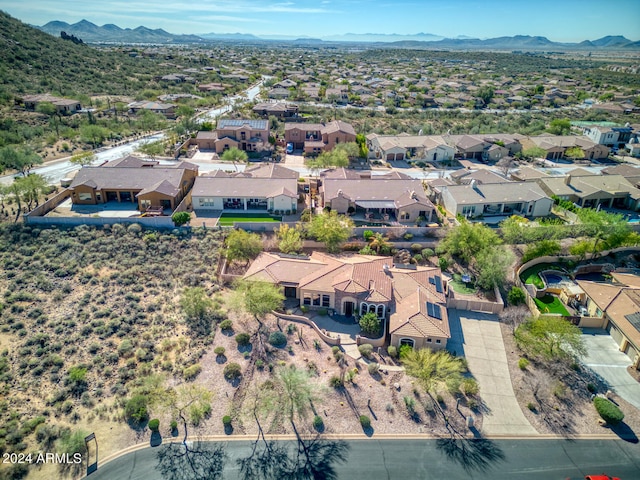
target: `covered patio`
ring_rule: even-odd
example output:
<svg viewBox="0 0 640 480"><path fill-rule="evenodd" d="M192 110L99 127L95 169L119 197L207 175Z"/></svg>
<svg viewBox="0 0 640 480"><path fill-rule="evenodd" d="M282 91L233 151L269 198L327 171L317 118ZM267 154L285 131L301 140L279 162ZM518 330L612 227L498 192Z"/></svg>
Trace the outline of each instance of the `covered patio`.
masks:
<svg viewBox="0 0 640 480"><path fill-rule="evenodd" d="M362 215L363 220L378 220L386 222L396 222L396 208L393 201L381 200L359 200L355 202L356 206L355 213L357 215Z"/></svg>

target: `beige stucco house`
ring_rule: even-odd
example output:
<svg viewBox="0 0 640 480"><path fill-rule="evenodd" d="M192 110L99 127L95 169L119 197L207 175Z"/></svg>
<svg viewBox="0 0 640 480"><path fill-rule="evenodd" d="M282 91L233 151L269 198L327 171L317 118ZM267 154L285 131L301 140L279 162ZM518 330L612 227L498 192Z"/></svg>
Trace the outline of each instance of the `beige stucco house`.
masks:
<svg viewBox="0 0 640 480"><path fill-rule="evenodd" d="M300 304L312 309L327 309L330 313L352 318L354 323L360 315L373 312L387 324L388 339L391 345L399 346L405 344L418 348L427 347L435 349L444 349L450 336L445 296L447 285L442 279L440 269L432 267L396 265L392 258L361 255L343 255L337 256L316 252L308 256L294 256L264 251L250 266L244 277L249 280L260 280L274 283L283 286L285 297L298 299Z"/></svg>
<svg viewBox="0 0 640 480"><path fill-rule="evenodd" d="M354 214L360 212L366 215L372 214L377 218L404 223L416 222L420 216L427 222L432 222L434 214L435 206L426 196L421 182L398 172L394 172L386 175L370 175L370 172L364 173L352 172L343 168L323 174L322 183L319 189L324 206L336 211L340 214Z"/></svg>
<svg viewBox="0 0 640 480"><path fill-rule="evenodd" d="M293 144L294 149L302 150L307 154L317 154L331 150L337 145L341 143L346 143L355 142L356 138L356 134L352 125L342 121L338 120L322 124L300 123L285 123L285 142Z"/></svg>

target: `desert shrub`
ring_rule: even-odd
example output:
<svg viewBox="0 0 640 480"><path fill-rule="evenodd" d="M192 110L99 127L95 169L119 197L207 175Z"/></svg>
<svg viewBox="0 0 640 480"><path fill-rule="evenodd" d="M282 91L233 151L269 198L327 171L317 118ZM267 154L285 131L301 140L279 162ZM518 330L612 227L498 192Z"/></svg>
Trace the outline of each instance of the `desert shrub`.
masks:
<svg viewBox="0 0 640 480"><path fill-rule="evenodd" d="M563 398L566 396L567 390L567 386L563 383L560 381L558 381L554 383L552 394L558 398Z"/></svg>
<svg viewBox="0 0 640 480"><path fill-rule="evenodd" d="M125 417L127 420L134 421L141 423L148 418L148 414L147 408L148 406L148 398L144 395L140 394L136 394L127 401L125 405Z"/></svg>
<svg viewBox="0 0 640 480"><path fill-rule="evenodd" d="M375 362L371 362L367 367L369 374L374 375L378 373L379 368L379 364Z"/></svg>
<svg viewBox="0 0 640 480"><path fill-rule="evenodd" d="M219 346L214 349L214 353L218 356L220 356L224 355L226 350L225 347L221 346Z"/></svg>
<svg viewBox="0 0 640 480"><path fill-rule="evenodd" d="M412 243L410 247L413 252L416 253L421 252L422 248L422 245L418 243Z"/></svg>
<svg viewBox="0 0 640 480"><path fill-rule="evenodd" d="M232 420L232 419L229 415L225 415L222 419L222 422L225 427L227 427L231 426Z"/></svg>
<svg viewBox="0 0 640 480"><path fill-rule="evenodd" d="M591 393L595 393L597 390L597 386L592 383L588 383L587 386L587 390Z"/></svg>
<svg viewBox="0 0 640 480"><path fill-rule="evenodd" d="M327 316L328 312L328 309L326 308L321 308L317 310L318 314L318 315L323 316Z"/></svg>
<svg viewBox="0 0 640 480"><path fill-rule="evenodd" d="M478 383L475 379L471 378L464 378L460 386L460 391L466 396L473 396L477 395L479 391L479 387Z"/></svg>
<svg viewBox="0 0 640 480"><path fill-rule="evenodd" d="M389 345L391 346L387 347L387 352L391 358L397 358L398 353L396 348L397 347Z"/></svg>
<svg viewBox="0 0 640 480"><path fill-rule="evenodd" d="M525 301L525 293L522 288L516 287L512 287L508 294L508 303L515 306L523 304Z"/></svg>
<svg viewBox="0 0 640 480"><path fill-rule="evenodd" d="M459 376L452 376L448 378L447 379L445 383L447 390L450 394L454 395L460 391L462 380Z"/></svg>
<svg viewBox="0 0 640 480"><path fill-rule="evenodd" d="M148 423L148 428L156 433L159 429L160 422L159 419L151 419Z"/></svg>
<svg viewBox="0 0 640 480"><path fill-rule="evenodd" d="M331 377L329 381L329 385L333 388L339 388L343 386L343 381L339 376L335 375Z"/></svg>
<svg viewBox="0 0 640 480"><path fill-rule="evenodd" d="M376 336L380 333L381 322L376 313L370 312L365 314L360 318L359 323L360 327L365 334Z"/></svg>
<svg viewBox="0 0 640 480"><path fill-rule="evenodd" d="M223 320L219 325L222 330L231 330L233 325L232 321L228 319L227 320Z"/></svg>
<svg viewBox="0 0 640 480"><path fill-rule="evenodd" d="M374 235L374 232L370 230L365 230L363 233L363 237L366 242L369 242Z"/></svg>
<svg viewBox="0 0 640 480"><path fill-rule="evenodd" d="M120 344L118 347L118 353L123 357L129 357L132 353L134 348L132 342L128 339L124 339Z"/></svg>
<svg viewBox="0 0 640 480"><path fill-rule="evenodd" d="M240 333L235 336L236 343L240 346L245 346L249 345L251 337L248 333Z"/></svg>
<svg viewBox="0 0 640 480"><path fill-rule="evenodd" d="M202 368L199 364L195 364L190 366L183 369L183 376L186 381L195 379L200 372L201 372Z"/></svg>
<svg viewBox="0 0 640 480"><path fill-rule="evenodd" d="M224 367L223 373L224 377L228 380L234 380L238 378L242 375L242 370L241 366L237 363L230 363Z"/></svg>
<svg viewBox="0 0 640 480"><path fill-rule="evenodd" d="M324 424L323 420L320 416L316 415L314 418L313 423L313 427L317 430L321 430L324 428Z"/></svg>
<svg viewBox="0 0 640 480"><path fill-rule="evenodd" d="M361 415L359 418L360 423L363 428L366 429L370 428L371 426L371 421L369 417L365 415Z"/></svg>
<svg viewBox="0 0 640 480"><path fill-rule="evenodd" d="M286 335L279 331L276 331L271 333L268 340L271 345L278 348L281 348L285 346L287 342L287 338Z"/></svg>
<svg viewBox="0 0 640 480"><path fill-rule="evenodd" d="M188 212L185 211L181 212L177 212L172 215L172 222L173 220L175 226L179 226L183 225L187 223L191 220L191 214Z"/></svg>
<svg viewBox="0 0 640 480"><path fill-rule="evenodd" d="M360 354L364 357L368 359L371 358L373 350L373 346L370 344L363 344L358 347Z"/></svg>
<svg viewBox="0 0 640 480"><path fill-rule="evenodd" d="M534 403L532 402L528 402L527 404L527 408L532 412L536 410L536 407Z"/></svg>
<svg viewBox="0 0 640 480"><path fill-rule="evenodd" d="M624 414L617 406L607 399L602 397L595 397L594 400L594 405L598 413L608 424L615 425L619 424L624 418Z"/></svg>
<svg viewBox="0 0 640 480"><path fill-rule="evenodd" d="M255 363L256 368L259 370L263 370L264 368L264 361L260 359L257 359ZM245 353L247 353L246 351Z"/></svg>
<svg viewBox="0 0 640 480"><path fill-rule="evenodd" d="M426 248L421 251L422 256L426 259L430 257L434 256L435 253L433 249L429 248Z"/></svg>
<svg viewBox="0 0 640 480"><path fill-rule="evenodd" d="M409 241L413 239L413 234L411 233L406 233L403 235L403 239L407 241Z"/></svg>
<svg viewBox="0 0 640 480"><path fill-rule="evenodd" d="M404 396L404 398L403 399L408 412L411 416L415 415L415 403L416 403L414 398L409 396Z"/></svg>
<svg viewBox="0 0 640 480"><path fill-rule="evenodd" d="M520 358L518 362L518 366L521 370L525 370L528 366L530 363L528 359L523 357L524 358Z"/></svg>
<svg viewBox="0 0 640 480"><path fill-rule="evenodd" d="M176 420L172 420L170 424L170 427L172 431L175 431L177 428L178 424Z"/></svg>

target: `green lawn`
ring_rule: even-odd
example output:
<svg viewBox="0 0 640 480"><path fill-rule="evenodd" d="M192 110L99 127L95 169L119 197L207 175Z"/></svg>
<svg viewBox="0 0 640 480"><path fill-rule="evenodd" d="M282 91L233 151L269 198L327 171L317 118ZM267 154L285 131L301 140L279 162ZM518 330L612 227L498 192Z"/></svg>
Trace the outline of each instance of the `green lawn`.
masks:
<svg viewBox="0 0 640 480"><path fill-rule="evenodd" d="M278 216L274 216L267 214L253 213L249 214L235 213L223 213L219 220L218 225L223 226L232 226L236 222L266 222L277 223L282 221L282 217Z"/></svg>
<svg viewBox="0 0 640 480"><path fill-rule="evenodd" d="M549 294L539 299L534 299L536 304L538 308L542 314L547 313L560 314L566 316L570 315L566 308L559 299L559 298Z"/></svg>
<svg viewBox="0 0 640 480"><path fill-rule="evenodd" d="M526 284L532 284L540 289L544 288L544 284L542 280L539 275L539 272L545 270L562 270L559 266L552 264L539 264L528 269L523 272L520 277L522 282Z"/></svg>
<svg viewBox="0 0 640 480"><path fill-rule="evenodd" d="M477 291L473 283L467 283L463 282L461 278L462 278L460 274L454 274L453 279L449 283L455 292L462 294L473 294Z"/></svg>

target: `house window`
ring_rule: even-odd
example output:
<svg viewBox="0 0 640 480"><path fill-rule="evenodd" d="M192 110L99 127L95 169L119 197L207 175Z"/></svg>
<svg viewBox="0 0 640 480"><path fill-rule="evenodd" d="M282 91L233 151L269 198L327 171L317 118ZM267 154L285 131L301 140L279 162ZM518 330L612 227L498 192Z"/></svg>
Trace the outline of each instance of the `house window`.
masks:
<svg viewBox="0 0 640 480"><path fill-rule="evenodd" d="M384 315L384 306L382 305L378 305L377 310L377 316L379 317L383 317Z"/></svg>
<svg viewBox="0 0 640 480"><path fill-rule="evenodd" d="M426 341L428 343L432 343L432 339L431 338L427 338Z"/></svg>
<svg viewBox="0 0 640 480"><path fill-rule="evenodd" d="M91 193L85 193L79 192L78 195L79 200L82 201L91 201L93 198Z"/></svg>
<svg viewBox="0 0 640 480"><path fill-rule="evenodd" d="M407 212L401 212L400 217L401 220L409 220L410 218L410 214Z"/></svg>
<svg viewBox="0 0 640 480"><path fill-rule="evenodd" d="M463 206L462 213L463 215L472 214L475 212L475 206Z"/></svg>
<svg viewBox="0 0 640 480"><path fill-rule="evenodd" d="M311 305L311 298L310 294L306 293L305 292L303 299L303 304L306 305Z"/></svg>
<svg viewBox="0 0 640 480"><path fill-rule="evenodd" d="M320 306L320 294L313 294L312 297L312 305L316 306Z"/></svg>
<svg viewBox="0 0 640 480"><path fill-rule="evenodd" d="M330 296L326 294L323 294L322 297L322 306L325 307L329 307L330 305Z"/></svg>
<svg viewBox="0 0 640 480"><path fill-rule="evenodd" d="M441 340L440 339L436 339L436 344L441 344Z"/></svg>

